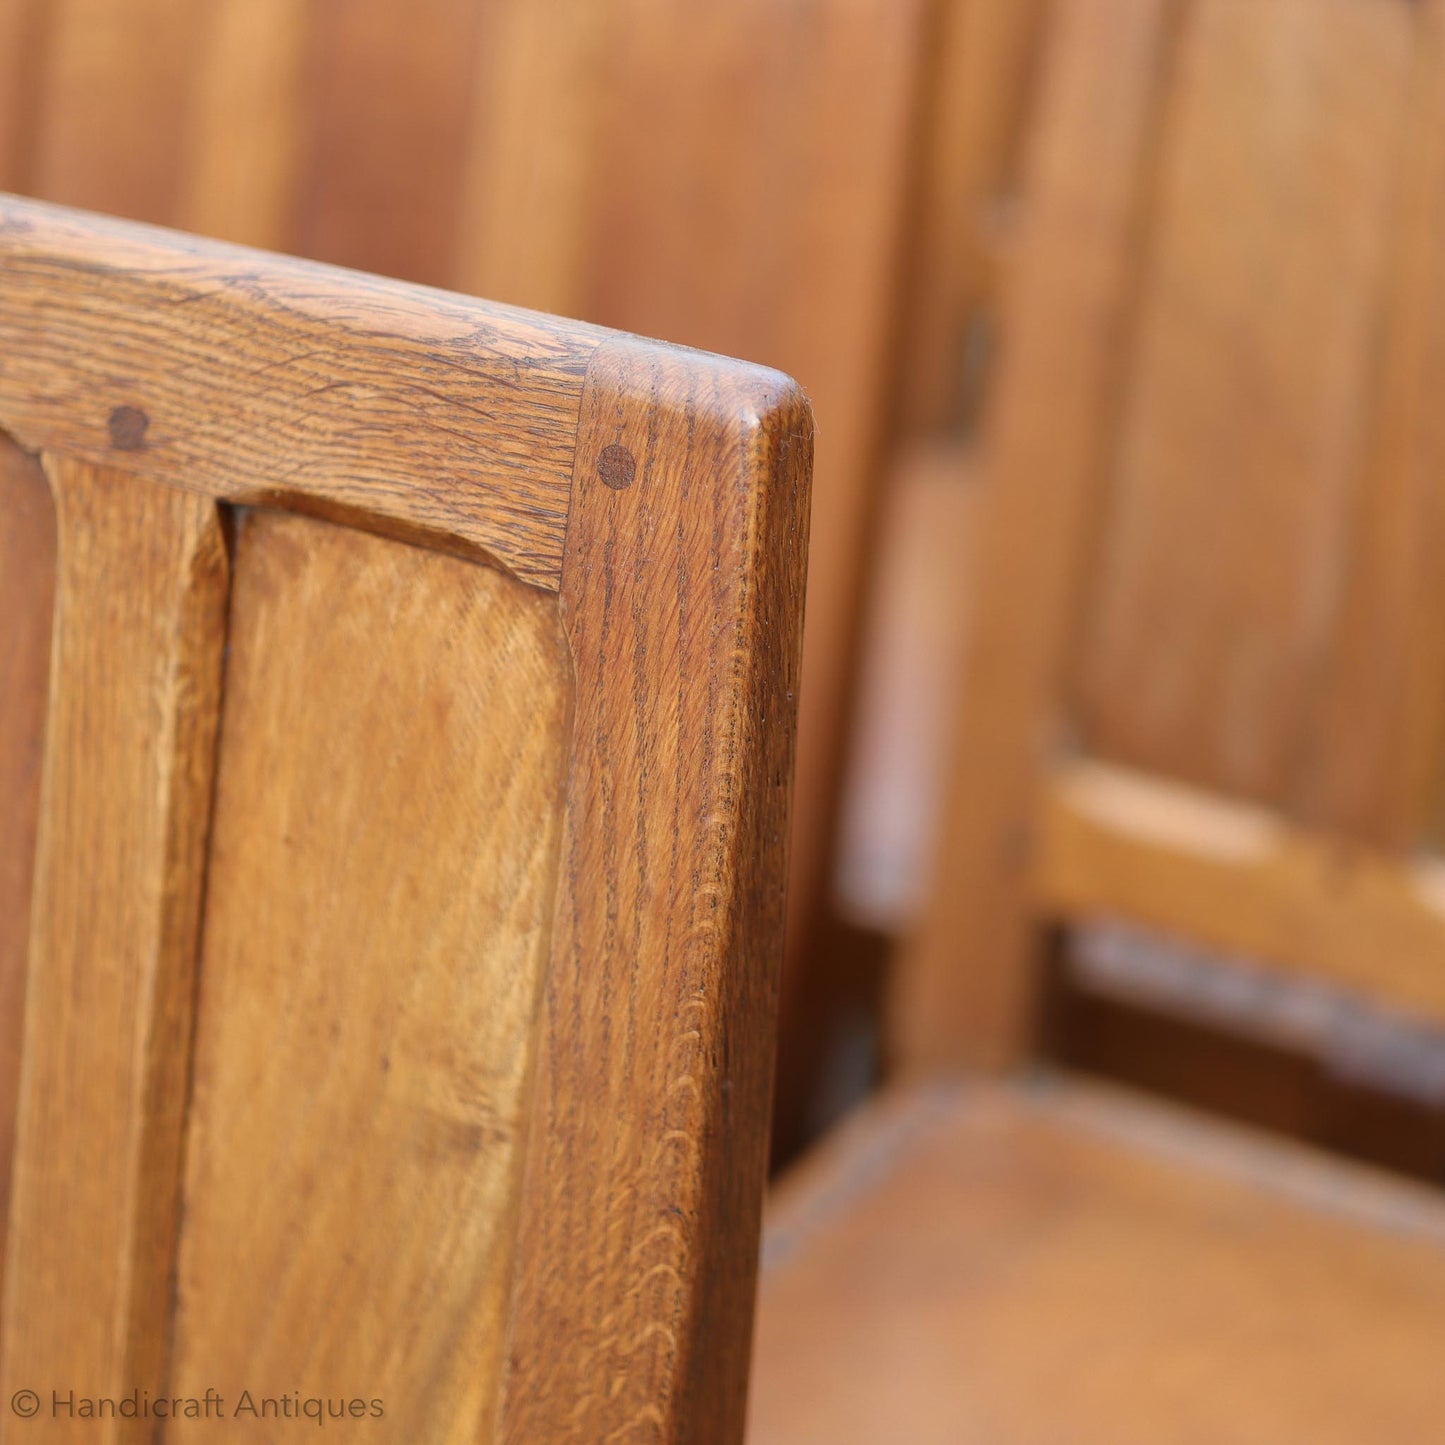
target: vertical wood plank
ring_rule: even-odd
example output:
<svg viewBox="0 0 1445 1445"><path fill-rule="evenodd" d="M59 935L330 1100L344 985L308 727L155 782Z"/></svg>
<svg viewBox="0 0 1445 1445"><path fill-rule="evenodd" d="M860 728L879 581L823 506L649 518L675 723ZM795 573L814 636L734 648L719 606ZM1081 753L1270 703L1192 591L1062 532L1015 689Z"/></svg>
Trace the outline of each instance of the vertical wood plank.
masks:
<svg viewBox="0 0 1445 1445"><path fill-rule="evenodd" d="M5 1401L19 1388L117 1395L161 1378L175 1224L195 956L226 600L227 557L214 503L118 473L55 458L48 462L58 525L57 597L24 1021L24 1039L4 1288L0 1385ZM146 1422L62 1420L49 1425L47 1439L137 1440L150 1434ZM0 1441L28 1438L35 1426L6 1410L0 1414Z"/></svg>
<svg viewBox="0 0 1445 1445"><path fill-rule="evenodd" d="M0 0L0 190L25 191L29 185L35 156L37 109L40 102L40 82L45 70L44 56L53 9L45 0Z"/></svg>
<svg viewBox="0 0 1445 1445"><path fill-rule="evenodd" d="M735 1445L741 1439L769 1109L811 433L807 405L786 379L633 343L608 343L596 353L584 393L562 597L576 669L577 695L561 885L538 1054L502 1436L511 1445L633 1439Z"/></svg>
<svg viewBox="0 0 1445 1445"><path fill-rule="evenodd" d="M1445 428L1438 401L1445 378L1445 294L1438 263L1445 240L1445 8L1435 1L1416 8L1413 79L1408 89L1407 146L1378 362L1368 396L1374 411L1362 461L1358 500L1349 517L1350 564L1313 708L1299 739L1301 758L1293 809L1306 821L1386 848L1405 848L1421 841L1445 767L1445 580L1438 562L1445 544Z"/></svg>
<svg viewBox="0 0 1445 1445"><path fill-rule="evenodd" d="M1018 172L1053 0L944 0L938 7L937 33L927 59L928 112L921 141L921 176L916 218L911 229L911 265L897 399L903 430L965 433L975 420L978 348L988 347L985 363L999 339L993 334L1003 261L1019 203Z"/></svg>
<svg viewBox="0 0 1445 1445"><path fill-rule="evenodd" d="M368 1440L484 1443L496 1418L529 1064L554 903L572 680L556 597L472 563L302 517L243 513L237 545L200 977L171 1386L185 1396L219 1390L227 1418L175 1422L168 1440L275 1440L278 1421L242 1411L242 1391L343 1401L348 1413L332 1430L360 1429Z"/></svg>
<svg viewBox="0 0 1445 1445"><path fill-rule="evenodd" d="M290 248L313 258L434 285L450 284L462 189L460 185L483 5L474 0L334 0L311 0L313 15L303 77L305 104ZM522 131L511 129L510 143L527 150Z"/></svg>
<svg viewBox="0 0 1445 1445"><path fill-rule="evenodd" d="M1352 543L1350 523L1368 449L1406 141L1417 11L1394 0L1194 1L1182 32L1157 165L1159 178L1122 410L1111 446L1108 510L1075 674L1083 742L1092 754L1285 809L1294 801L1302 739L1334 640L1335 613Z"/></svg>
<svg viewBox="0 0 1445 1445"><path fill-rule="evenodd" d="M0 1299L3 1295L3 1254L15 1125L32 886L33 880L54 597L56 548L54 509L40 464L0 435L0 1043Z"/></svg>
<svg viewBox="0 0 1445 1445"><path fill-rule="evenodd" d="M34 196L159 224L175 224L190 139L194 89L194 62L205 0L56 0L44 57L35 160L30 182Z"/></svg>
<svg viewBox="0 0 1445 1445"><path fill-rule="evenodd" d="M1042 769L1057 740L1058 708L1117 393L1121 339L1127 328L1137 233L1146 198L1147 139L1156 115L1175 8L1170 0L1100 0L1060 7L1026 186L1031 199L1005 319L1011 342L1004 356L991 423L991 471L981 509L975 594L982 600L971 631L961 692L968 700L955 734L944 826L922 925L902 953L890 1007L892 1052L905 1070L1016 1058L1027 1045L1036 979L1028 886L1031 827Z"/></svg>
<svg viewBox="0 0 1445 1445"><path fill-rule="evenodd" d="M595 186L601 183L598 168L599 118L607 85L606 58L615 39L617 0L493 0L483 8L460 179L461 204L450 283L462 290L557 314L583 315L583 283Z"/></svg>

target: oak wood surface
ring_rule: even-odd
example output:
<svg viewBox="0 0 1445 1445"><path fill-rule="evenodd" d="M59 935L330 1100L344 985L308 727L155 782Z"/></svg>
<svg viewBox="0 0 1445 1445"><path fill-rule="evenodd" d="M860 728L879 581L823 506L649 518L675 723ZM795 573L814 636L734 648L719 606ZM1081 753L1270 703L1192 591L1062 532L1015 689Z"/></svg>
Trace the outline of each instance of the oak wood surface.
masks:
<svg viewBox="0 0 1445 1445"><path fill-rule="evenodd" d="M131 201L118 207L119 214L248 245L277 247L294 219L296 189L309 155L300 124L306 93L308 43L307 0L214 0L203 7L204 21L189 55L182 57L190 89L185 103L167 112L150 100L139 102L155 124L184 126L191 139L174 192L174 210L148 211ZM56 199L37 186L20 188L46 199ZM91 204L84 195L71 198L75 204ZM163 93L174 104L177 92L170 88ZM76 139L83 146L97 143L83 136ZM406 279L437 280L407 273Z"/></svg>
<svg viewBox="0 0 1445 1445"><path fill-rule="evenodd" d="M19 1073L25 981L45 721L56 560L55 512L40 464L0 436L0 619L0 799L0 1014L0 1295L3 1299L4 1201L8 1200Z"/></svg>
<svg viewBox="0 0 1445 1445"><path fill-rule="evenodd" d="M47 460L57 517L56 610L25 1000L23 1044L0 1333L5 1341L0 1380L7 1402L17 1389L61 1387L117 1396L163 1371L191 1023L191 1007L224 621L227 561L214 502L69 458ZM138 1422L48 1421L51 1439L141 1439ZM0 1419L0 1440L23 1438L31 1423L8 1409Z"/></svg>
<svg viewBox="0 0 1445 1445"><path fill-rule="evenodd" d="M1371 1439L1429 1439L1437 1432L1441 1399L1436 1342L1445 1323L1445 1207L1435 1191L1099 1086L1048 1080L1022 1085L939 1085L887 1095L812 1160L768 1216L749 1440L759 1445L863 1445L890 1438L930 1445L977 1439L1008 1445L1126 1445L1205 1441L1236 1445L1292 1440L1348 1445Z"/></svg>
<svg viewBox="0 0 1445 1445"><path fill-rule="evenodd" d="M204 5L195 0L133 0L121 6L109 0L36 0L32 51L26 56L33 118L26 185L52 201L160 221L172 218L178 200L191 137L188 124L193 58L202 32Z"/></svg>
<svg viewBox="0 0 1445 1445"><path fill-rule="evenodd" d="M944 0L935 7L925 73L919 82L927 91L914 216L910 229L910 263L896 395L897 420L906 437L970 434L1001 341L997 314L1002 280L1026 198L1020 174L1055 0Z"/></svg>
<svg viewBox="0 0 1445 1445"><path fill-rule="evenodd" d="M771 1096L769 1025L778 1004L770 944L782 922L790 732L797 676L811 422L805 401L785 378L646 347L607 345L594 358L583 403L561 606L578 678L567 821L522 1200L522 1227L503 1436L509 1442L622 1438L720 1442L740 1439L749 1338L734 1322L750 1318Z"/></svg>
<svg viewBox="0 0 1445 1445"><path fill-rule="evenodd" d="M287 22L305 35L293 103L296 157L293 174L277 176L289 191L290 207L282 230L267 241L289 251L387 274L441 284L456 284L469 239L459 227L466 207L477 93L510 74L523 58L497 46L492 11L519 8L467 0L414 0L402 7L393 0L315 0L308 5L290 4ZM504 144L520 150L519 114L508 115ZM555 3L531 8L550 20L554 35L561 13ZM463 288L476 294L501 295L485 278ZM499 204L496 176L485 181L489 208Z"/></svg>
<svg viewBox="0 0 1445 1445"><path fill-rule="evenodd" d="M1445 297L1437 264L1445 221L1445 11L1433 3L1416 14L1406 129L1398 170L1397 218L1383 291L1374 391L1375 415L1360 449L1357 494L1348 522L1349 562L1342 582L1314 719L1301 744L1303 767L1291 809L1304 823L1331 828L1392 851L1445 840L1439 826L1445 783L1445 606L1438 561L1445 518L1445 436L1435 404L1445 347Z"/></svg>
<svg viewBox="0 0 1445 1445"><path fill-rule="evenodd" d="M27 447L59 450L231 501L293 506L489 558L525 580L556 589L566 522L576 413L586 361L601 335L595 329L163 232L7 199L0 201L0 424Z"/></svg>
<svg viewBox="0 0 1445 1445"><path fill-rule="evenodd" d="M35 144L36 114L43 68L37 61L47 40L43 0L0 0L0 190L25 189L32 173Z"/></svg>
<svg viewBox="0 0 1445 1445"><path fill-rule="evenodd" d="M298 516L246 513L237 538L188 1130L171 1388L184 1395L266 1393L381 1401L382 1417L342 1423L379 1440L478 1441L494 1438L530 1061L555 888L572 675L555 599L484 567ZM276 1421L246 1416L227 1424L228 1439L273 1439ZM219 1426L204 1419L171 1426L172 1439L204 1439Z"/></svg>
<svg viewBox="0 0 1445 1445"><path fill-rule="evenodd" d="M767 363L799 377L819 418L791 858L782 1055L794 1059L806 1048L811 990L828 990L827 958L809 959L831 862L837 792L873 513L928 8L911 0L852 0L844 6L749 0L701 11L669 0L489 6L489 83L478 86L467 183L472 197L458 239L457 284L516 301Z"/></svg>

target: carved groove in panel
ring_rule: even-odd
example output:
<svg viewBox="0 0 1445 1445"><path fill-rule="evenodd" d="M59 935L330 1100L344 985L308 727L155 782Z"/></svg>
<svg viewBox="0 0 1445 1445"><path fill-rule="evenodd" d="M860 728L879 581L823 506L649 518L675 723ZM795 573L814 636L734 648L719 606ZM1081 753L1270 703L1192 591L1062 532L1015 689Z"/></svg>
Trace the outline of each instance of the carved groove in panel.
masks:
<svg viewBox="0 0 1445 1445"><path fill-rule="evenodd" d="M308 519L263 512L241 517L200 977L194 1086L188 1133L173 1389L199 1395L211 1384L234 1403L241 1389L381 1401L382 1419L366 1418L368 1439L475 1441L490 1439L513 1249L520 1126L555 886L571 704L571 667L555 599L477 565ZM273 1439L274 1421L228 1415L228 1439ZM208 1440L213 1424L178 1421L167 1438Z"/></svg>

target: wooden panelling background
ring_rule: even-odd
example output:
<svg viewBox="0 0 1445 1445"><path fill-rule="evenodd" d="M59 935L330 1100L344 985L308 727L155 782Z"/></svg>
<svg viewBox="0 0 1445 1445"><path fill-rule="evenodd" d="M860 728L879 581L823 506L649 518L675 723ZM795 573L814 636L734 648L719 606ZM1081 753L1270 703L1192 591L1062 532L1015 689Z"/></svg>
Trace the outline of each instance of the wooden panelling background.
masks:
<svg viewBox="0 0 1445 1445"><path fill-rule="evenodd" d="M921 85L926 99L908 247L908 285L903 311L904 337L897 380L898 426L907 437L970 433L975 426L996 350L1006 339L1000 334L998 304L1009 255L1027 199L1021 189L1021 164L1037 94L1037 81L1055 0L936 0L933 44Z"/></svg>

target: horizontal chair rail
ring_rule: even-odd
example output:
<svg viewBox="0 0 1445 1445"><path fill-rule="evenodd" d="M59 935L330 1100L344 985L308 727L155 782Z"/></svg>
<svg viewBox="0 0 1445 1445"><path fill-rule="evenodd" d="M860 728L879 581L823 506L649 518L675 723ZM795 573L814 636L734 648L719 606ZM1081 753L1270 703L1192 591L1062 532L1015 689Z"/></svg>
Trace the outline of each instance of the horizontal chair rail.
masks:
<svg viewBox="0 0 1445 1445"><path fill-rule="evenodd" d="M1315 979L1361 990L1435 1021L1445 1023L1445 862L1427 856L1393 857L1330 834L1298 827L1264 807L1230 800L1133 771L1092 761L1076 761L1057 770L1044 786L1033 888L1040 907L1056 916L1117 915Z"/></svg>
<svg viewBox="0 0 1445 1445"><path fill-rule="evenodd" d="M229 501L297 510L491 561L527 582L556 591L560 579L583 379L592 354L609 332L492 303L4 196L0 203L0 426L29 450L55 450Z"/></svg>

